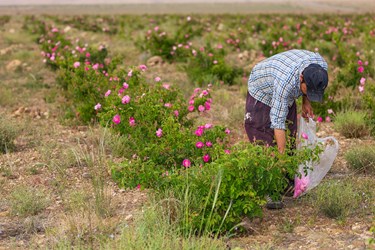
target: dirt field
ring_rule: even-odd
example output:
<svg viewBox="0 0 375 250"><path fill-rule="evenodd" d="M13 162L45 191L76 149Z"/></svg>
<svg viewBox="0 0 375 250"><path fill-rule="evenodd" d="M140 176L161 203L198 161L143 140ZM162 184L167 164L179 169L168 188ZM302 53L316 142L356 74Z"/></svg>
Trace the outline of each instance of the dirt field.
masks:
<svg viewBox="0 0 375 250"><path fill-rule="evenodd" d="M61 107L54 73L46 68L41 59L40 49L30 35L22 29L23 19L21 15L30 14L72 15L79 14L126 14L199 13L331 13L335 14L375 12L375 0L361 0L353 1L325 0L255 1L232 3L147 4L105 5L64 5L2 6L7 2L0 0L0 15L14 15L11 21L0 28L0 76L1 80L0 99L0 114L14 120L21 128L16 144L17 149L13 154L0 154L0 236L0 249L43 249L57 241L62 241L63 236L77 233L78 229L85 229L99 226L111 232L119 225L131 223L147 199L147 193L137 190L125 190L118 188L107 173L103 173L107 191L111 199L111 206L114 215L109 220L90 217L88 211L72 207L82 199L93 192L92 176L96 173L87 167L75 163L86 146L91 146L102 136L97 128L82 126L69 126L62 124L59 118ZM286 198L286 209L278 211L265 211L264 218L249 225L253 231L245 237L233 238L227 243L233 249L372 249L368 242L373 235L369 230L372 225L373 213L357 214L346 221L339 221L315 214L310 202L290 199ZM11 193L18 186L36 187L49 196L48 206L40 213L25 218L11 214ZM346 166L343 152L359 145L373 143L373 138L349 140L334 131L333 123L323 123L319 128L319 137L334 135L340 142L340 152L327 178L340 181L353 174ZM121 42L109 36L77 31L85 40L101 39L118 48L123 49ZM166 64L157 69L150 69L161 76L177 79L181 77L175 66ZM373 183L372 177L359 176L358 183ZM225 92L230 98L241 90L234 88ZM243 107L244 100L240 100L239 106ZM223 113L228 114L229 110L225 109ZM138 56L134 56L134 60L138 61ZM78 157L71 153L78 153Z"/></svg>

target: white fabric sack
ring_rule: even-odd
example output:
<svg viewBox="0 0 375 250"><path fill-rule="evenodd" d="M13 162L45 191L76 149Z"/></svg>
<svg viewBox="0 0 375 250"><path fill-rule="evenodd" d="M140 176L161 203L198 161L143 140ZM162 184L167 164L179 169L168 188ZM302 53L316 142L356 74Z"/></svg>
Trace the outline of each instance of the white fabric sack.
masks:
<svg viewBox="0 0 375 250"><path fill-rule="evenodd" d="M316 135L316 123L310 117L307 123L302 116L300 119L297 135L298 140L297 149L301 148L306 147L314 148L318 143L322 144L323 152L319 156L319 162L314 162L310 161L305 164L301 164L299 167L299 172L301 176L296 175L294 180L295 184L294 196L292 197L296 198L310 190L318 185L330 169L337 155L339 149L339 145L337 140L333 136L322 138L318 138ZM305 170L306 166L308 168L306 176L305 174Z"/></svg>

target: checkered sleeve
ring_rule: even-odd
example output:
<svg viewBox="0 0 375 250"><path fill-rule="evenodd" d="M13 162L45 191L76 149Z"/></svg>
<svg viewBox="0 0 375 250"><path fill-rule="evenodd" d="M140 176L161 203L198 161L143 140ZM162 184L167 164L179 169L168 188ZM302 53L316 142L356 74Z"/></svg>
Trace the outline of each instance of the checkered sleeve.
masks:
<svg viewBox="0 0 375 250"><path fill-rule="evenodd" d="M271 124L271 128L276 129L281 129L286 130L285 122L289 111L288 102L288 98L290 94L291 90L286 83L287 82L275 82L271 106L270 115Z"/></svg>

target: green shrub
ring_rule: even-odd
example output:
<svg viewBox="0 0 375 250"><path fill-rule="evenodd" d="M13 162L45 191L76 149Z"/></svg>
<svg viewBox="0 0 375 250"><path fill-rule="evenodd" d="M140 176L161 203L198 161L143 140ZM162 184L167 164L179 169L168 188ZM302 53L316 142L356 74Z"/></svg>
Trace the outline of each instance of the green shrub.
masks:
<svg viewBox="0 0 375 250"><path fill-rule="evenodd" d="M360 204L360 195L352 184L349 180L341 181L343 180L331 180L331 181L324 183L317 187L317 188L312 195L312 201L313 205L318 211L322 213L326 216L330 218L339 219L344 219L356 211Z"/></svg>
<svg viewBox="0 0 375 250"><path fill-rule="evenodd" d="M47 207L49 203L49 199L45 192L33 187L23 186L17 186L11 193L10 197L11 209L11 214L24 217L25 216L36 215Z"/></svg>
<svg viewBox="0 0 375 250"><path fill-rule="evenodd" d="M143 51L148 51L152 55L156 55L161 56L165 60L169 62L177 61L178 62L186 62L188 58L192 55L192 50L190 41L196 36L200 35L202 31L202 28L194 22L194 24L185 21L180 24L175 32L167 32L163 30L158 26L156 26L146 32L144 39L137 41L136 45Z"/></svg>
<svg viewBox="0 0 375 250"><path fill-rule="evenodd" d="M11 151L15 148L14 141L17 136L18 132L18 130L14 123L7 117L0 117L0 151L1 153L5 153L9 151Z"/></svg>
<svg viewBox="0 0 375 250"><path fill-rule="evenodd" d="M301 150L291 157L287 154L279 155L275 147L265 147L246 143L232 148L231 152L227 152L208 164L193 164L188 168L181 166L165 172L167 165L158 165L153 162L124 162L120 168L116 167L112 171L114 179L122 186L134 185L133 180L139 181L141 187L151 187L159 191L163 190L172 192L172 196L183 203L186 208L183 228L193 229L196 233L229 231L238 224L244 216L253 217L262 215L261 207L265 202L265 195L270 195L275 198L280 198L279 196L288 183L287 176L294 176L297 167L307 159L317 159L313 150ZM140 181L147 181L146 183Z"/></svg>
<svg viewBox="0 0 375 250"><path fill-rule="evenodd" d="M115 74L114 70L119 62L120 58L114 58L110 62L106 60L108 52L104 46L97 49L90 47L79 42L73 42L68 39L65 34L56 28L40 23L39 25L44 27L41 32L41 36L38 41L39 42L46 65L52 69L57 71L57 83L64 89L63 93L67 100L65 109L66 117L78 118L79 121L86 123L92 122L96 116L94 106L103 96L102 91L111 87L113 81L119 80Z"/></svg>
<svg viewBox="0 0 375 250"><path fill-rule="evenodd" d="M195 55L190 57L188 62L184 69L188 76L191 81L198 84L203 85L211 83L215 83L224 82L225 84L232 85L235 83L235 78L242 75L243 70L234 66L228 65L225 61L225 50L221 48L212 49L211 46L207 46L201 50L195 51Z"/></svg>
<svg viewBox="0 0 375 250"><path fill-rule="evenodd" d="M136 174L137 178L130 177L126 182L128 187L147 183L153 179L151 171L158 175L181 166L184 159L189 159L192 164L201 164L212 161L218 156L219 152L224 153L223 148L227 142L226 138L229 131L223 127L210 124L201 125L197 128L192 127L193 120L187 118L189 113L195 112L200 113L205 112L210 109L211 101L209 91L197 88L189 101L189 108L182 94L179 90L161 83L147 83L138 69L132 69L132 76L125 79L127 85L120 84L105 98L101 105L98 116L102 125L110 127L112 131L116 133L127 146L128 150L124 156L128 159L135 158L131 165L144 166L134 171L129 170L129 175ZM117 169L128 169L129 162L118 165Z"/></svg>
<svg viewBox="0 0 375 250"><path fill-rule="evenodd" d="M351 138L359 138L368 135L369 131L369 129L366 122L366 113L362 111L349 111L345 112L342 112L337 114L334 125L336 130L346 137Z"/></svg>
<svg viewBox="0 0 375 250"><path fill-rule="evenodd" d="M345 157L346 161L348 162L348 166L352 169L356 171L359 171L367 173L375 173L375 146L361 146L352 149L346 152Z"/></svg>

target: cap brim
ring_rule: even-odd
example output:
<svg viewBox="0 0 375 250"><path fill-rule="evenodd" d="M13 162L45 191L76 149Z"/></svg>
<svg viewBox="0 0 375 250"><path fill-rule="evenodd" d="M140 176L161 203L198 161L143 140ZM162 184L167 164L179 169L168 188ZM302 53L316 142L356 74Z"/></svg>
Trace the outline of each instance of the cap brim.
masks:
<svg viewBox="0 0 375 250"><path fill-rule="evenodd" d="M320 104L323 100L323 96L324 92L309 92L308 91L307 96L310 101L316 102L320 102Z"/></svg>

